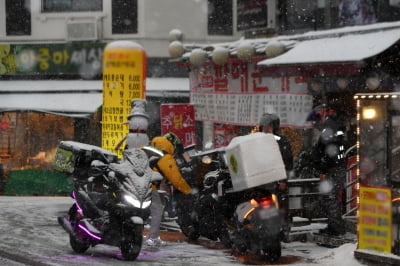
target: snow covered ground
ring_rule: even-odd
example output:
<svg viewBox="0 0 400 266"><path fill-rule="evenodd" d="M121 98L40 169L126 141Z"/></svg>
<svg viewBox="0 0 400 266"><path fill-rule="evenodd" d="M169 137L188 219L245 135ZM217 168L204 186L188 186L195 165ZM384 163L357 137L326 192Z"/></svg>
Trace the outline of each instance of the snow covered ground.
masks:
<svg viewBox="0 0 400 266"><path fill-rule="evenodd" d="M250 264L261 264L248 257L243 258L232 255L230 251L223 248L217 243L204 240L198 242L201 244L190 244L180 239L167 239L167 245L155 250L144 248L135 262L122 261L119 248L102 245L91 248L84 254L74 254L69 245L67 233L57 224L57 216L67 211L73 200L67 197L9 197L1 196L0 201L0 265L130 265L243 265L243 262ZM275 265L333 265L344 265L352 266L363 265L355 259L353 253L356 248L355 244L346 244L334 249L319 246L313 243L292 242L283 244L282 258Z"/></svg>

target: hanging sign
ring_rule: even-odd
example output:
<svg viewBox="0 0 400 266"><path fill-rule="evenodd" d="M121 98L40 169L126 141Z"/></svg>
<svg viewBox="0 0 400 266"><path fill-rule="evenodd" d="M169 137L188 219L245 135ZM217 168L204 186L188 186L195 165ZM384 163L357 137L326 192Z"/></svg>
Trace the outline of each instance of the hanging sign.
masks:
<svg viewBox="0 0 400 266"><path fill-rule="evenodd" d="M82 77L91 79L101 74L102 70L101 66L104 47L106 46L106 42L93 42L70 42L66 43L24 44L16 44L0 43L0 75L16 75L20 74L45 75L49 74L54 75L66 74L81 75Z"/></svg>
<svg viewBox="0 0 400 266"><path fill-rule="evenodd" d="M103 97L102 120L102 147L115 153L122 157L122 150L116 150L115 147L118 142L127 135L129 130L126 122L131 110L131 102L136 99L145 99L146 61L146 54L143 48L139 45L130 41L116 41L107 45L104 50L103 61Z"/></svg>
<svg viewBox="0 0 400 266"><path fill-rule="evenodd" d="M256 125L263 113L268 112L278 114L281 120L281 125L302 128L310 127L312 126L306 119L312 107L313 101L312 96L308 95L307 86L308 88L307 78L299 76L281 77L271 77L263 76L257 67L256 63L239 62L222 66L212 65L208 65L201 69L193 69L190 73L191 90L190 101L195 107L196 120L208 121L216 123L251 126Z"/></svg>
<svg viewBox="0 0 400 266"><path fill-rule="evenodd" d="M164 136L167 132L171 132L178 136L182 142L184 147L189 145L196 144L195 133L195 128L194 109L193 105L187 104L162 104L160 108L161 126L161 131Z"/></svg>

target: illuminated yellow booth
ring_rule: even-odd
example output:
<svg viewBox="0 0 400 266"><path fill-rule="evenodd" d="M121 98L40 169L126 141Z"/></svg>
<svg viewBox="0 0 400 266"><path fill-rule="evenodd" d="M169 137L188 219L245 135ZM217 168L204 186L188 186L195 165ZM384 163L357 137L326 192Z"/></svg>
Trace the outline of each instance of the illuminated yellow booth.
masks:
<svg viewBox="0 0 400 266"><path fill-rule="evenodd" d="M400 265L400 164L400 92L394 93L359 93L354 96L357 103L357 159L358 163L357 174L359 184L359 202L357 227L358 233L358 246L354 254L357 259L374 261L388 265Z"/></svg>

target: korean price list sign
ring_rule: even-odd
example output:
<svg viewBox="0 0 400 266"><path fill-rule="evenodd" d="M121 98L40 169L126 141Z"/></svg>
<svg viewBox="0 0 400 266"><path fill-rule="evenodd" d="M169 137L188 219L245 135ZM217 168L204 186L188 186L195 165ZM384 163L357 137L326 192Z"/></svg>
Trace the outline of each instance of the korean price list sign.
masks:
<svg viewBox="0 0 400 266"><path fill-rule="evenodd" d="M359 192L360 198L358 224L358 248L360 249L373 250L383 252L391 253L392 235L392 216L391 193L391 188L375 187L365 187L361 186Z"/></svg>
<svg viewBox="0 0 400 266"><path fill-rule="evenodd" d="M136 99L145 99L146 61L146 54L143 48L139 45L130 41L116 41L107 45L104 50L103 61L103 103L102 126L102 147L116 153L121 157L123 152L115 150L115 146L123 137L127 135L129 130L126 122L131 110L131 102Z"/></svg>
<svg viewBox="0 0 400 266"><path fill-rule="evenodd" d="M306 77L296 76L272 77L262 75L255 63L233 63L222 66L208 65L201 69L193 69L189 75L191 86L191 92L190 101L195 107L195 119L199 120L220 123L240 125L254 125L258 123L259 119L263 113L268 112L276 113L280 116L282 125L303 128L311 127L310 123L306 121L307 116L312 108L312 96L307 93L308 82Z"/></svg>
<svg viewBox="0 0 400 266"><path fill-rule="evenodd" d="M261 115L267 111L278 113L281 119L281 124L299 127L304 127L308 113L312 108L312 99L309 95L301 94L265 93L235 93L227 94L205 93L199 93L191 92L191 102L195 107L195 111L196 120L212 121L214 122L247 125L253 125L257 124Z"/></svg>

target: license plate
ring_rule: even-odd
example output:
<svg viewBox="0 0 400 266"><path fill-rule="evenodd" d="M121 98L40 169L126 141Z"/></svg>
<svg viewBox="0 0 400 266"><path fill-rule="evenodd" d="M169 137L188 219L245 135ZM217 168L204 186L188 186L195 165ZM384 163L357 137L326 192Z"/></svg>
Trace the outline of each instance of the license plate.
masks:
<svg viewBox="0 0 400 266"><path fill-rule="evenodd" d="M271 218L277 216L278 216L278 210L274 208L270 209L263 209L259 210L258 214L259 216L259 218L264 219Z"/></svg>

